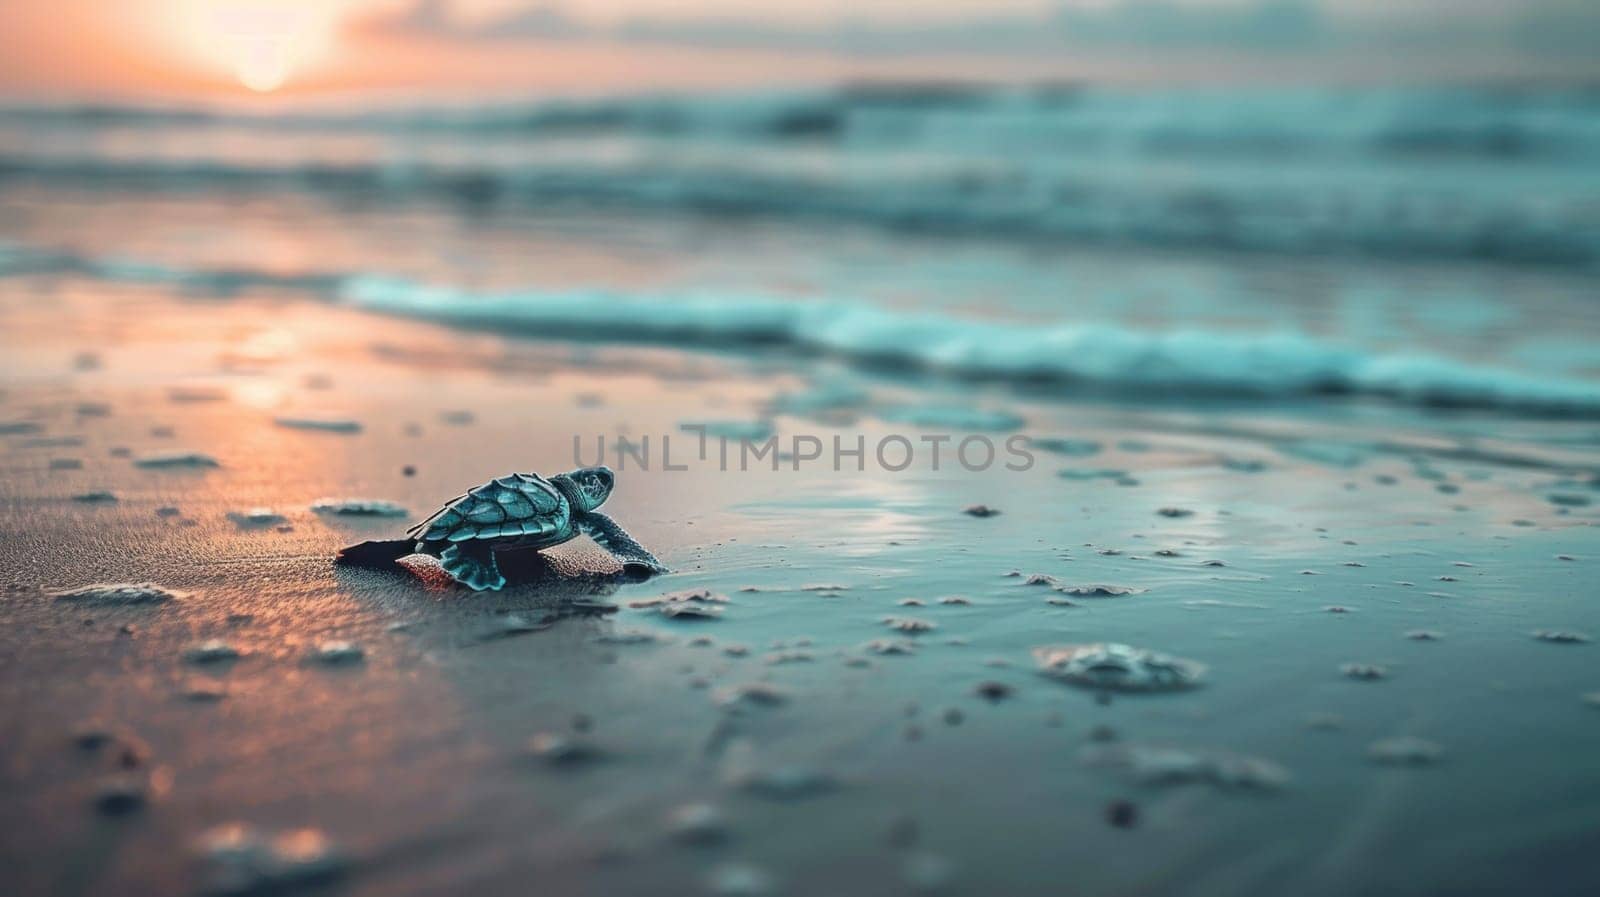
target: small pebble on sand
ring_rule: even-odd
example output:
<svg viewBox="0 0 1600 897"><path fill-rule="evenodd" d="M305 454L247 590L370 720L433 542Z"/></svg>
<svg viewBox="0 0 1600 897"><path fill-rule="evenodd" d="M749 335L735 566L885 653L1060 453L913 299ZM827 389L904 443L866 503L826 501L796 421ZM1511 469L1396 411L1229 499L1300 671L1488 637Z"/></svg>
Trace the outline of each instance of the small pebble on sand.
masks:
<svg viewBox="0 0 1600 897"><path fill-rule="evenodd" d="M973 690L974 694L992 703L997 703L1014 695L1015 689L1008 684L993 680L987 680L977 684Z"/></svg>
<svg viewBox="0 0 1600 897"><path fill-rule="evenodd" d="M195 680L185 685L181 692L181 696L186 700L198 703L211 703L225 699L227 695L227 689L219 683L207 680Z"/></svg>
<svg viewBox="0 0 1600 897"><path fill-rule="evenodd" d="M270 526L280 524L287 520L284 516L267 507L252 507L239 511L229 512L227 516L230 521L241 527Z"/></svg>
<svg viewBox="0 0 1600 897"><path fill-rule="evenodd" d="M391 517L407 516L408 512L405 507L394 502L380 499L348 498L321 498L310 505L313 512L338 516Z"/></svg>
<svg viewBox="0 0 1600 897"><path fill-rule="evenodd" d="M719 604L728 603L728 598L724 595L712 592L708 589L701 588L667 593L652 598L633 601L628 603L629 608L639 609L669 604L688 603L711 604Z"/></svg>
<svg viewBox="0 0 1600 897"><path fill-rule="evenodd" d="M339 849L319 829L303 828L268 834L242 823L228 823L209 830L199 839L197 850L207 870L204 892L212 894L249 894L280 893L329 881L338 877L347 870L349 862Z"/></svg>
<svg viewBox="0 0 1600 897"><path fill-rule="evenodd" d="M274 423L278 426L287 428L347 434L360 433L363 425L358 421L346 418L322 416L279 416L274 419Z"/></svg>
<svg viewBox="0 0 1600 897"><path fill-rule="evenodd" d="M1138 810L1136 805L1130 801L1124 800L1116 800L1107 805L1105 815L1107 822L1114 827L1123 829L1132 828L1137 824L1138 816Z"/></svg>
<svg viewBox="0 0 1600 897"><path fill-rule="evenodd" d="M550 624L540 619L531 619L518 614L505 614L494 617L488 626L477 634L478 641L487 641L536 632L549 628Z"/></svg>
<svg viewBox="0 0 1600 897"><path fill-rule="evenodd" d="M1226 790L1278 790L1290 781L1290 773L1281 766L1263 758L1227 752L1149 745L1113 743L1108 745L1091 745L1084 748L1079 756L1087 766L1116 769L1140 784L1159 785L1207 784Z"/></svg>
<svg viewBox="0 0 1600 897"><path fill-rule="evenodd" d="M728 823L721 811L715 805L699 802L680 805L669 813L666 822L667 832L672 839L681 843L697 845L714 844L725 840L728 835Z"/></svg>
<svg viewBox="0 0 1600 897"><path fill-rule="evenodd" d="M97 583L69 589L46 591L47 595L59 601L106 606L124 606L157 604L189 597L188 594L149 583L121 583L111 584Z"/></svg>
<svg viewBox="0 0 1600 897"><path fill-rule="evenodd" d="M1033 652L1040 673L1047 677L1071 684L1094 689L1143 692L1184 690L1199 685L1206 670L1205 665L1194 661L1126 645L1111 643L1086 644L1036 647Z"/></svg>
<svg viewBox="0 0 1600 897"><path fill-rule="evenodd" d="M215 458L200 452L168 452L148 454L137 457L134 461L135 466L148 469L191 468L199 469L220 467L220 463Z"/></svg>
<svg viewBox="0 0 1600 897"><path fill-rule="evenodd" d="M195 644L185 651L184 657L189 663L202 664L218 663L239 658L241 653L227 642L217 639L212 639Z"/></svg>
<svg viewBox="0 0 1600 897"><path fill-rule="evenodd" d="M97 788L94 798L94 804L97 810L105 815L112 816L124 815L142 809L150 799L149 777L142 774L126 773L112 776L102 781Z"/></svg>
<svg viewBox="0 0 1600 897"><path fill-rule="evenodd" d="M1054 588L1060 593L1076 597L1091 597L1095 598L1120 597L1142 594L1147 591L1141 588L1109 584L1080 584L1076 585L1059 585Z"/></svg>
<svg viewBox="0 0 1600 897"><path fill-rule="evenodd" d="M1368 746L1367 755L1374 762L1386 765L1414 766L1434 763L1442 757L1443 751L1439 745L1433 742L1412 736L1399 736L1378 740Z"/></svg>
<svg viewBox="0 0 1600 897"><path fill-rule="evenodd" d="M736 711L746 708L773 708L781 706L789 702L792 696L787 690L768 683L754 682L717 690L713 695L713 699L717 705L727 710Z"/></svg>
<svg viewBox="0 0 1600 897"><path fill-rule="evenodd" d="M529 739L526 748L528 755L549 764L562 766L583 764L601 759L603 753L596 745L584 738L557 733L540 733Z"/></svg>
<svg viewBox="0 0 1600 897"><path fill-rule="evenodd" d="M1369 681L1387 678L1388 674L1387 668L1381 665L1360 663L1347 663L1340 666L1340 672L1347 677L1352 679Z"/></svg>
<svg viewBox="0 0 1600 897"><path fill-rule="evenodd" d="M815 656L812 652L801 650L783 650L769 653L763 657L763 661L766 665L773 666L800 663L809 663L815 661Z"/></svg>
<svg viewBox="0 0 1600 897"><path fill-rule="evenodd" d="M109 726L103 723L95 722L84 722L74 728L72 735L72 741L79 748L85 750L97 750L112 742L117 736L116 732Z"/></svg>
<svg viewBox="0 0 1600 897"><path fill-rule="evenodd" d="M881 655L911 655L917 652L915 643L907 639L875 639L864 644L863 649L871 653Z"/></svg>
<svg viewBox="0 0 1600 897"><path fill-rule="evenodd" d="M890 629L904 633L914 635L932 631L938 628L935 622L918 618L890 616L882 618L882 623Z"/></svg>
<svg viewBox="0 0 1600 897"><path fill-rule="evenodd" d="M1591 637L1584 633L1574 631L1558 630L1536 630L1533 635L1537 640L1560 644L1581 644L1591 642Z"/></svg>
<svg viewBox="0 0 1600 897"><path fill-rule="evenodd" d="M656 612L661 616L675 620L715 620L721 618L723 614L723 608L697 602L679 602L656 605Z"/></svg>
<svg viewBox="0 0 1600 897"><path fill-rule="evenodd" d="M352 642L341 640L332 640L320 643L315 647L312 656L317 662L328 665L352 664L361 661L364 657L364 650Z"/></svg>

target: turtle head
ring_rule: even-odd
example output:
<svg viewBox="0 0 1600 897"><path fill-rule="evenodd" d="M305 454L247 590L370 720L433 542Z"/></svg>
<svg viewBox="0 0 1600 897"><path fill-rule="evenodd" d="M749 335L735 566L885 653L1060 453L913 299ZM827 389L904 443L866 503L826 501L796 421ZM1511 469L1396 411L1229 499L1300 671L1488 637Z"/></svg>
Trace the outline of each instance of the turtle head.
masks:
<svg viewBox="0 0 1600 897"><path fill-rule="evenodd" d="M553 477L551 481L565 492L570 502L577 506L577 510L588 512L594 511L606 501L614 486L614 474L608 467L602 466L582 468Z"/></svg>

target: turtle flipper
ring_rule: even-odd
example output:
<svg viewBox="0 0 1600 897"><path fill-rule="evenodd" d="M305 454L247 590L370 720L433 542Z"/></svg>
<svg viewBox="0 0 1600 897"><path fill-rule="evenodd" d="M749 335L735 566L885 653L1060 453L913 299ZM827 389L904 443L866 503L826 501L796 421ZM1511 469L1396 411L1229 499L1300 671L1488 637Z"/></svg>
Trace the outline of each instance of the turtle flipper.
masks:
<svg viewBox="0 0 1600 897"><path fill-rule="evenodd" d="M633 574L656 575L670 572L670 570L605 514L597 512L587 512L578 519L580 529L597 544L623 563L625 572Z"/></svg>
<svg viewBox="0 0 1600 897"><path fill-rule="evenodd" d="M499 590L507 583L497 566L492 548L487 542L480 540L469 540L451 544L440 553L439 558L444 569L458 582L474 590Z"/></svg>
<svg viewBox="0 0 1600 897"><path fill-rule="evenodd" d="M415 553L416 543L411 539L367 541L340 549L335 559L335 564L376 568L392 567L400 558Z"/></svg>

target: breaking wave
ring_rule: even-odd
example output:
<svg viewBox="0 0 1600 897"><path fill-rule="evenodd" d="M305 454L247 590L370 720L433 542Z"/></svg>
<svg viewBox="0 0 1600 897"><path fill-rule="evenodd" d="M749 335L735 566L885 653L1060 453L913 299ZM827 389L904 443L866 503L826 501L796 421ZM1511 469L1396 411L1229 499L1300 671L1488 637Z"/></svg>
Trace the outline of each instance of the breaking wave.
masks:
<svg viewBox="0 0 1600 897"><path fill-rule="evenodd" d="M119 258L98 258L0 241L0 276L77 276L117 282L169 286L184 292L226 296L252 289L287 290L361 310L545 339L650 343L724 351L780 349L835 357L862 365L903 367L957 376L1148 396L1193 394L1261 398L1283 398L1341 394L1375 396L1418 405L1490 408L1524 414L1600 417L1600 382L1534 375L1422 355L1377 354L1290 334L1268 336L1201 331L1152 332L1111 325L1068 323L1053 325L890 310L845 300L801 300L762 295L531 289L483 293L367 273L278 273L237 269L184 269Z"/></svg>
<svg viewBox="0 0 1600 897"><path fill-rule="evenodd" d="M358 308L464 326L550 338L638 341L714 348L781 347L874 365L892 365L962 376L1141 394L1205 394L1262 398L1338 394L1366 395L1430 406L1484 407L1531 414L1600 415L1600 382L1534 376L1433 357L1372 354L1322 343L1299 335L1255 336L1209 332L1150 333L1118 326L1071 324L1051 326L892 311L842 301L797 301L757 296L628 294L609 291L527 291L476 293L383 277L361 276L348 279L338 291L339 301Z"/></svg>

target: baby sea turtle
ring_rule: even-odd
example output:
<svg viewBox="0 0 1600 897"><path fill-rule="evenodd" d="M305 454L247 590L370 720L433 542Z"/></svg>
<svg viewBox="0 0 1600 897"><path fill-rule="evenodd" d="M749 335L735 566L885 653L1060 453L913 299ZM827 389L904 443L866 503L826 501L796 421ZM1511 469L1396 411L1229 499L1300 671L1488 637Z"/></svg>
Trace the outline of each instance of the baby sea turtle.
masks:
<svg viewBox="0 0 1600 897"><path fill-rule="evenodd" d="M667 572L667 568L612 520L596 510L610 496L616 478L608 467L600 466L579 469L547 479L535 473L516 473L498 478L471 489L407 531L407 539L366 542L340 550L337 562L371 566L389 564L411 553L435 556L453 579L474 590L499 590L507 582L496 565L495 554L500 551L549 548L585 534L623 563L625 573L647 576Z"/></svg>

